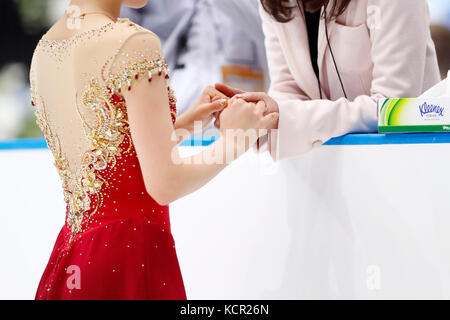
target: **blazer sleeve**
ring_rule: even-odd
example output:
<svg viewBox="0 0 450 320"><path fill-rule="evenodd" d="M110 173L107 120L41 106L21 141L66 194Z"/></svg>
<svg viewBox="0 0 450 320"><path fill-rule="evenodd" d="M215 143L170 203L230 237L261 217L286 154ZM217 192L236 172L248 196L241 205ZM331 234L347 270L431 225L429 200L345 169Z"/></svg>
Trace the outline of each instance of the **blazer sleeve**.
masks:
<svg viewBox="0 0 450 320"><path fill-rule="evenodd" d="M342 98L335 101L323 100L310 100L298 85L289 69L277 33L277 22L260 8L263 21L263 27L266 38L266 47L272 79L271 88L268 93L278 102L280 111L279 128L276 133L271 135L269 145L272 156L275 160L298 156L327 141L331 138L354 132L377 132L377 102L380 97L407 97L418 96L421 92L425 67L427 35L429 31L429 20L416 18L423 17L424 10L428 10L426 0L398 0L394 1L368 0L368 4L376 5L380 9L382 20L375 31L371 31L371 50L374 67L371 94L359 96L352 101Z"/></svg>

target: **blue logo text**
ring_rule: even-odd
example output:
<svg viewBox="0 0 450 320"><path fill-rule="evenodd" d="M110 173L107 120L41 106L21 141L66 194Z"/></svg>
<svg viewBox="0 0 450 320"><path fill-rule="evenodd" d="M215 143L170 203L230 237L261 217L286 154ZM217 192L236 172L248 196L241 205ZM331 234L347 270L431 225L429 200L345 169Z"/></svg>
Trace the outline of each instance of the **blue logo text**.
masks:
<svg viewBox="0 0 450 320"><path fill-rule="evenodd" d="M435 114L439 116L443 117L444 107L439 107L441 106L431 104L427 104L425 101L423 104L419 106L419 109L422 117L427 114Z"/></svg>

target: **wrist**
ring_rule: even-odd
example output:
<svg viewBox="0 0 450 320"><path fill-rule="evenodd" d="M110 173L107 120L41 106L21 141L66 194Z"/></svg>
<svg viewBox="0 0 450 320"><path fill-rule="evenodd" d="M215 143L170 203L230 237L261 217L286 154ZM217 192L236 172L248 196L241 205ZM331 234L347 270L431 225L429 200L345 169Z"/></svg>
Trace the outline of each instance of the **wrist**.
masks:
<svg viewBox="0 0 450 320"><path fill-rule="evenodd" d="M189 131L191 134L193 131L193 122L191 121L189 121L188 115L189 114L185 113L178 117L177 118L177 119L174 126L176 130L177 129L181 129Z"/></svg>

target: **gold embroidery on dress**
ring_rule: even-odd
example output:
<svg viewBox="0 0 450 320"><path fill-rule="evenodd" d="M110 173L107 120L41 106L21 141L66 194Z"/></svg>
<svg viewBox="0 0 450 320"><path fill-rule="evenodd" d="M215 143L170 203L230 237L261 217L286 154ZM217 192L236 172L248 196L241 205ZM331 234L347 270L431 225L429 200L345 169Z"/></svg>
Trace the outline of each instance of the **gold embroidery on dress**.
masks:
<svg viewBox="0 0 450 320"><path fill-rule="evenodd" d="M53 133L48 120L45 105L45 103L41 97L32 93L33 100L33 104L42 108L42 110L35 109L36 122L40 128L55 159L55 166L60 177L63 183L64 197L65 202L69 205L69 212L73 213L70 215L71 223L78 225L79 223L80 225L83 218L83 212L90 209L90 200L86 193L83 189L80 184L73 181L71 173L69 169L69 162L62 150L60 140L58 135Z"/></svg>
<svg viewBox="0 0 450 320"><path fill-rule="evenodd" d="M131 151L132 145L125 102L122 98L116 100L113 96L119 94L125 85L130 91L132 79L137 79L143 75L147 75L150 82L154 74L162 75L164 73L168 79L168 67L163 57L161 57L151 61L145 60L140 63L133 63L124 68L122 72L109 76L104 86L100 85L97 80L92 80L89 86L81 95L81 108L77 109L83 123L87 137L91 144L91 150L85 153L82 158L82 168L81 187L87 199L79 199L80 206L71 208L74 212L69 212L68 224L72 229L72 238L82 230L83 218L79 218L79 210L90 205L89 195L96 197L96 204L87 217L86 224L88 224L91 217L96 213L103 203L103 195L101 191L108 187L108 183L100 173L107 168L115 168L118 157ZM95 120L89 121L83 114L95 112ZM127 136L129 143L124 150L120 147ZM170 89L172 102L174 92Z"/></svg>
<svg viewBox="0 0 450 320"><path fill-rule="evenodd" d="M155 75L169 77L169 68L163 57L149 59L151 53L140 54L136 53L136 57L117 72L105 75L106 65L102 68L102 80L92 77L87 86L77 97L77 110L83 125L84 130L90 144L89 149L81 155L81 168L75 173L69 169L69 162L63 152L58 135L52 132L46 113L44 100L35 94L35 84L32 79L31 90L33 105L40 105L42 112L36 108L36 117L47 143L55 158L55 165L63 182L64 199L67 204L67 224L71 230L70 243L78 233L85 232L93 217L103 205L104 191L110 186L102 173L103 171L115 168L118 158L131 151L132 146L125 101L122 94L122 90L131 90L132 81L145 76L150 83ZM82 36L98 36L116 24L109 24L102 28L82 34L66 41L41 40L39 46L45 50L56 51L50 54L58 59L80 40ZM176 100L173 90L168 86L171 116L174 122L176 115ZM114 60L114 56L107 59L107 64ZM129 22L123 19L118 22ZM123 145L126 140L127 144Z"/></svg>
<svg viewBox="0 0 450 320"><path fill-rule="evenodd" d="M124 68L120 74L111 75L106 81L106 87L113 89L113 92L121 93L123 88L127 88L127 90L131 90L131 83L133 79L137 79L141 76L147 76L150 83L153 78L153 74L157 72L160 77L164 73L167 80L169 77L169 69L167 64L164 58L161 57L157 59L149 61L145 60L137 63L133 63L128 66Z"/></svg>
<svg viewBox="0 0 450 320"><path fill-rule="evenodd" d="M102 176L101 172L108 168L114 168L116 164L116 157L120 156L124 153L130 152L132 145L128 125L125 103L124 101L114 102L109 92L93 81L89 87L83 93L81 99L81 105L86 111L78 109L79 115L83 122L88 139L91 144L91 148L83 155L81 165L82 167L81 172L82 176L81 180L81 184L88 194L96 197L96 204L87 218L86 224L102 205L103 199L102 189L109 186L107 180ZM68 223L72 228L72 236L81 231L81 225L82 221L74 220ZM89 122L83 114L90 111L96 114L96 120ZM129 144L124 151L120 147L126 137L128 137Z"/></svg>

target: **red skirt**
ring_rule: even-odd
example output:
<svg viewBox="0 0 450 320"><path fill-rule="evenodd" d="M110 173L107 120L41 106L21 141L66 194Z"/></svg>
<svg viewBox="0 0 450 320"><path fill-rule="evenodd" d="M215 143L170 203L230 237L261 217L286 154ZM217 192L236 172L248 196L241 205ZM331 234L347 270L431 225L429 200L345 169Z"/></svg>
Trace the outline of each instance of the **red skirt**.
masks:
<svg viewBox="0 0 450 320"><path fill-rule="evenodd" d="M67 236L71 232L64 226L59 235L49 261L38 288L36 296L37 300L48 299L69 299L82 300L86 299L103 300L107 299L122 300L186 300L186 294L171 232L165 226L146 217L133 217L108 223L91 229L83 234L68 250L66 246Z"/></svg>

